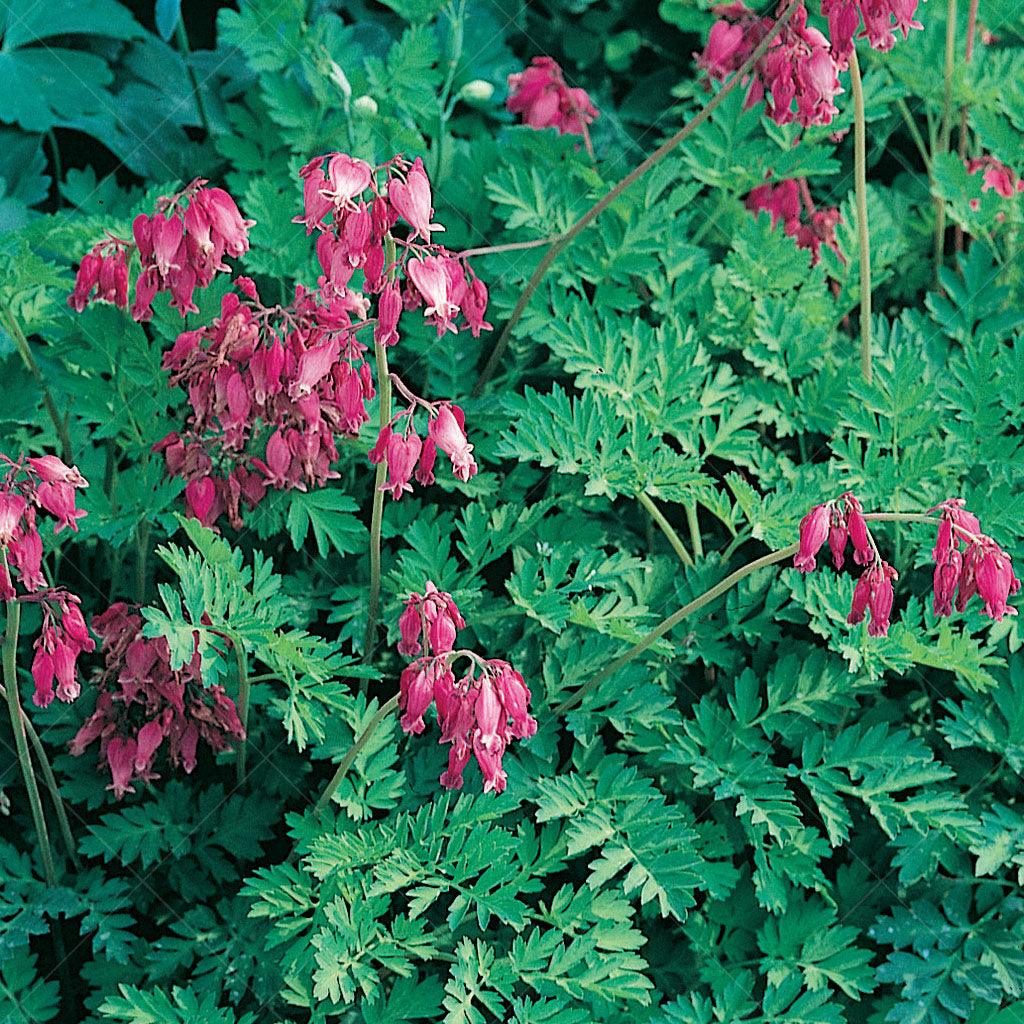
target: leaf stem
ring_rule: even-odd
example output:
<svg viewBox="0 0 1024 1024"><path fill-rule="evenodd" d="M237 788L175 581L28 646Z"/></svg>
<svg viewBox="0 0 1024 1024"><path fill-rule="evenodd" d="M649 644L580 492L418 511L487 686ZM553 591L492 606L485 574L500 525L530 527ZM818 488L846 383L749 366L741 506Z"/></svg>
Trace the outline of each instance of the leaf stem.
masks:
<svg viewBox="0 0 1024 1024"><path fill-rule="evenodd" d="M865 381L871 384L872 376L871 274L870 261L870 243L867 204L866 159L866 127L863 88L857 53L855 47L850 58L851 83L854 103L855 187L859 257L860 295L861 371Z"/></svg>
<svg viewBox="0 0 1024 1024"><path fill-rule="evenodd" d="M696 501L692 501L686 504L686 513L691 542L693 549L695 558L704 558L704 552L701 534Z"/></svg>
<svg viewBox="0 0 1024 1024"><path fill-rule="evenodd" d="M66 421L62 419L40 369L33 356L30 345L13 312L9 307L0 307L0 321L11 337L26 367L30 372L41 392L45 408L52 422L61 447L61 457L68 466L73 464L73 451Z"/></svg>
<svg viewBox="0 0 1024 1024"><path fill-rule="evenodd" d="M355 739L343 758L334 774L314 806L314 814L319 815L330 803L333 797L359 753L365 746L383 720L397 708L400 695L396 694L380 706L361 734Z"/></svg>
<svg viewBox="0 0 1024 1024"><path fill-rule="evenodd" d="M242 787L246 779L246 771L250 693L251 683L248 673L247 656L241 643L236 637L233 641L235 651L238 677L238 693L237 712L244 734L238 745L236 765L236 779L238 787Z"/></svg>
<svg viewBox="0 0 1024 1024"><path fill-rule="evenodd" d="M637 495L638 501L658 526L684 565L690 567L694 566L694 561L680 538L665 516L649 496L644 491Z"/></svg>
<svg viewBox="0 0 1024 1024"><path fill-rule="evenodd" d="M799 5L793 2L780 16L774 26L746 61L709 102L686 124L638 165L586 211L574 224L551 244L524 288L501 332L473 390L474 396L479 396L500 362L510 341L512 330L523 314L533 294L557 257L591 223L628 188L674 150L706 120L751 71L794 14Z"/></svg>
<svg viewBox="0 0 1024 1024"><path fill-rule="evenodd" d="M39 792L29 753L26 730L18 690L16 661L21 609L19 601L6 601L7 616L2 655L4 687L16 748L36 830L44 872L48 886L55 888L58 884L53 853Z"/></svg>
<svg viewBox="0 0 1024 1024"><path fill-rule="evenodd" d="M505 252L525 250L551 244L561 237L556 235L537 239L514 242L463 250L455 254L458 258L464 258Z"/></svg>

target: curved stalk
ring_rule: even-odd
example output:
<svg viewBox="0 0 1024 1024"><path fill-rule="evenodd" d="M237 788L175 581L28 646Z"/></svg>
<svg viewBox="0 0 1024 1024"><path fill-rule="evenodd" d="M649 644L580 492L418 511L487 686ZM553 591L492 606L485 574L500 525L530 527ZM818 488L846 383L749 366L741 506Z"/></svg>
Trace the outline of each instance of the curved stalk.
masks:
<svg viewBox="0 0 1024 1024"><path fill-rule="evenodd" d="M524 312L533 294L557 257L573 240L628 188L675 149L707 119L724 100L750 73L756 64L781 32L798 7L794 2L778 19L773 27L746 61L709 102L685 125L622 179L552 243L531 276L503 328L473 390L474 396L479 396L500 362L509 343L512 330Z"/></svg>
<svg viewBox="0 0 1024 1024"><path fill-rule="evenodd" d="M854 101L855 187L859 257L860 295L860 341L861 369L864 380L869 384L872 379L872 345L870 243L867 204L866 159L866 129L863 87L856 50L850 56L852 91Z"/></svg>
<svg viewBox="0 0 1024 1024"><path fill-rule="evenodd" d="M210 125L202 94L202 88L195 70L190 46L184 21L184 16L180 15L176 29L176 37L180 51L184 61L197 106L201 126L206 133L210 134Z"/></svg>
<svg viewBox="0 0 1024 1024"><path fill-rule="evenodd" d="M396 694L381 706L362 732L355 740L339 764L335 773L314 806L314 814L319 815L330 803L334 795L356 758L384 719L397 708L400 695Z"/></svg>
<svg viewBox="0 0 1024 1024"><path fill-rule="evenodd" d="M649 496L642 491L637 497L639 502L658 526L684 565L689 567L694 565L694 561L680 538L665 516Z"/></svg>
<svg viewBox="0 0 1024 1024"><path fill-rule="evenodd" d="M52 848L37 784L30 757L24 720L24 713L21 707L16 673L17 647L20 623L20 602L11 601L6 604L7 617L2 656L5 694L15 741L16 750L31 809L40 849L40 853L47 884L53 889L58 883Z"/></svg>

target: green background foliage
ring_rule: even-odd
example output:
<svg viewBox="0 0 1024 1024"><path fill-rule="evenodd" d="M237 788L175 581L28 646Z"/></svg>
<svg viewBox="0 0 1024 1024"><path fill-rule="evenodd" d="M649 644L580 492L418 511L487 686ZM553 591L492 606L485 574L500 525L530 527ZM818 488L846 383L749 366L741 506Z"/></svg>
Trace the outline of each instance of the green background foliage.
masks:
<svg viewBox="0 0 1024 1024"><path fill-rule="evenodd" d="M27 2L0 11L0 446L5 453L53 451L57 441L38 382L17 357L12 331L28 337L90 486L79 534L47 544L49 564L93 613L126 596L145 604L146 629L187 660L198 621L205 683L238 684L212 638L229 631L254 665L248 784L237 788L230 754L115 803L92 759L63 753L95 697L32 712L68 802L82 866L44 885L7 730L0 729L0 900L0 1023L243 1024L291 1021L606 1024L1016 1024L1024 1019L1024 818L1017 801L1024 769L1024 661L1019 620L931 614L928 528L887 525L877 535L900 575L893 627L883 640L845 623L854 576L764 568L652 645L563 715L554 709L667 615L766 550L789 545L808 506L852 487L868 509L922 510L958 494L1021 565L1024 555L1023 199L984 194L954 153L934 153L944 99L942 52L949 6L930 0L917 11L925 27L886 55L864 51L876 344L872 384L861 380L853 328L859 288L849 95L832 129L778 128L734 92L686 143L628 191L559 257L514 329L508 358L481 398L470 395L496 335L443 339L406 316L395 362L421 390L462 403L482 472L385 507L384 644L364 653L371 429L345 449L329 489L272 495L242 530L218 536L180 518L181 492L150 447L185 417L185 395L167 385L159 360L182 326L162 296L146 329L109 307L68 310L72 264L106 229L126 236L133 213L197 174L228 188L255 225L244 267L271 297L316 278L312 249L299 226L298 168L313 155L340 149L370 161L423 155L448 247L462 250L559 234L708 98L692 63L714 16L694 0L242 0L234 6L131 3ZM428 578L457 598L474 648L511 660L529 681L539 733L508 752L509 790L483 796L474 768L463 793L440 792L436 726L408 739L389 718L362 749L324 815L311 809L327 778L398 684L397 613ZM981 1L980 21L994 39L954 69L952 106L966 109L971 149L1024 165L1024 18L1012 3ZM598 105L593 163L574 138L520 127L504 109L507 76L540 52L555 56ZM839 207L838 250L818 263L742 201L768 175L806 178L819 205ZM544 251L495 251L474 260L500 327ZM937 208L970 239L934 273L931 247ZM683 537L694 564L684 567L639 502L654 502ZM63 936L72 982L62 998L50 931ZM213 285L188 327L209 321L227 285Z"/></svg>

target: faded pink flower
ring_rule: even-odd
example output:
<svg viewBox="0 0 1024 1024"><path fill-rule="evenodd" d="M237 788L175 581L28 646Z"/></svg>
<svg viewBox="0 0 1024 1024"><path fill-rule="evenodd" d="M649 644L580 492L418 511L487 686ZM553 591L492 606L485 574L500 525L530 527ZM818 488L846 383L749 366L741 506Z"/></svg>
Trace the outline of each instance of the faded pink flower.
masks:
<svg viewBox="0 0 1024 1024"><path fill-rule="evenodd" d="M532 59L531 65L521 72L510 75L508 79L509 95L505 105L511 113L521 114L525 124L537 129L554 127L562 134L585 135L588 125L597 118L598 112L584 89L567 87L561 67L549 56L537 56Z"/></svg>

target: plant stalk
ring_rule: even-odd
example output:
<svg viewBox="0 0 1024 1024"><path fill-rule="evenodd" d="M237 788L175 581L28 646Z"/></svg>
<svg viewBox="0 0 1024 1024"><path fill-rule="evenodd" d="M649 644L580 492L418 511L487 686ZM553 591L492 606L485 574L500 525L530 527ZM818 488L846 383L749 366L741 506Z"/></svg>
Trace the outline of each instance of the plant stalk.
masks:
<svg viewBox="0 0 1024 1024"><path fill-rule="evenodd" d="M58 884L54 858L39 791L31 761L18 687L16 661L21 609L19 601L7 601L6 606L7 619L2 653L4 688L17 752L36 830L44 872L48 886L55 888Z"/></svg>
<svg viewBox="0 0 1024 1024"><path fill-rule="evenodd" d="M957 20L957 0L948 0L944 61L944 89L942 117L933 161L937 155L948 153L952 126L952 98ZM936 218L934 248L934 269L936 286L939 281L939 273L944 263L945 233L945 204L941 197L936 196Z"/></svg>
<svg viewBox="0 0 1024 1024"><path fill-rule="evenodd" d="M970 0L964 55L966 65L970 65L973 55L977 26L978 0ZM965 163L967 155L968 125L968 105L962 104L960 110L960 117L958 147L958 153L961 163ZM962 253L964 248L964 234L962 226L958 224L954 227L955 243L955 249L957 253Z"/></svg>
<svg viewBox="0 0 1024 1024"><path fill-rule="evenodd" d="M360 752L375 732L383 720L397 708L400 695L396 694L380 706L375 714L363 731L355 740L340 762L336 771L314 806L314 814L319 815L330 803L334 795Z"/></svg>
<svg viewBox="0 0 1024 1024"><path fill-rule="evenodd" d="M855 47L850 58L850 68L854 105L855 187L859 257L860 295L860 338L861 369L864 380L870 384L872 379L872 347L870 243L867 204L866 159L866 123L862 80Z"/></svg>
<svg viewBox="0 0 1024 1024"><path fill-rule="evenodd" d="M666 156L674 150L706 120L751 71L794 14L799 5L792 3L780 16L773 27L746 61L720 90L693 118L621 180L551 244L526 285L502 330L473 390L473 396L479 396L499 364L509 344L512 330L524 312L533 294L557 257L591 223L627 189Z"/></svg>
<svg viewBox="0 0 1024 1024"><path fill-rule="evenodd" d="M376 640L376 631L380 605L381 579L381 529L385 494L384 489L388 470L386 458L377 465L375 477L369 543L370 573L367 618L363 654L365 663L372 658ZM392 388L385 346L375 340L374 345L375 349L379 396L379 422L381 431L390 423L392 409Z"/></svg>
<svg viewBox="0 0 1024 1024"><path fill-rule="evenodd" d="M686 513L691 542L693 549L695 558L704 558L704 552L698 516L697 505L696 500L686 504Z"/></svg>
<svg viewBox="0 0 1024 1024"><path fill-rule="evenodd" d="M658 526L684 565L689 567L694 565L694 561L680 538L665 516L650 497L642 491L637 497L639 502Z"/></svg>

